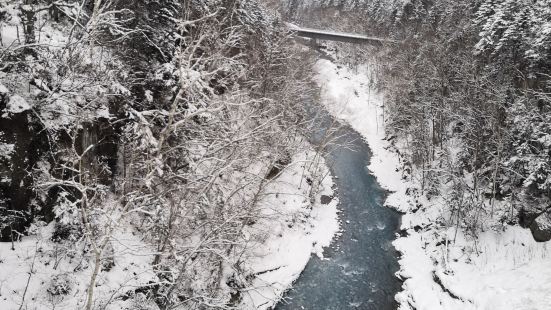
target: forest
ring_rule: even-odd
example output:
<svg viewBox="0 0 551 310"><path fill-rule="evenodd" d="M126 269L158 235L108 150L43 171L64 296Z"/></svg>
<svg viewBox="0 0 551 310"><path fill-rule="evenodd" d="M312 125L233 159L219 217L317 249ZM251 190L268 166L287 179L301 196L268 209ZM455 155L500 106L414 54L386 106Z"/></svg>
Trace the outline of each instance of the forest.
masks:
<svg viewBox="0 0 551 310"><path fill-rule="evenodd" d="M547 0L165 0L0 0L0 300L1 309L272 309L306 265L311 253L320 253L339 229L332 172L323 157L333 141L329 134L316 146L307 141L313 129L312 116L304 103L321 100L324 88L316 82L317 58L325 58L358 74L367 65L372 89L380 94L384 140L400 162L396 170L407 185L408 206L393 206L414 222L396 235L431 234L435 246L434 265L444 264L443 271L434 270L431 279L454 300L470 301L448 287L445 278L453 276L447 244L465 239L478 243L487 232L503 233L510 227L523 227L539 245L551 240L551 2ZM380 47L318 41L308 45L295 39L286 22L313 28L364 34L390 40ZM273 254L288 247L294 235L302 235L303 260L271 283L264 283L261 276L289 265L293 254ZM437 309L420 305L396 291L400 309ZM407 290L407 272L396 272ZM394 245L404 258L409 257L403 245Z"/></svg>

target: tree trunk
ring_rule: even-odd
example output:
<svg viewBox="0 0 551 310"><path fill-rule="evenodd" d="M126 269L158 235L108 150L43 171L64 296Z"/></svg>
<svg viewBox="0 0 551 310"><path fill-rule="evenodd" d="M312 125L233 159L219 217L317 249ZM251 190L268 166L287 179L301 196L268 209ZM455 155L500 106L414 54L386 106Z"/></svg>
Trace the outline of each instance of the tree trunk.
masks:
<svg viewBox="0 0 551 310"><path fill-rule="evenodd" d="M95 252L94 270L91 276L89 286L87 292L87 299L86 310L91 310L93 305L93 296L95 284L97 276L99 273L101 265L101 252Z"/></svg>

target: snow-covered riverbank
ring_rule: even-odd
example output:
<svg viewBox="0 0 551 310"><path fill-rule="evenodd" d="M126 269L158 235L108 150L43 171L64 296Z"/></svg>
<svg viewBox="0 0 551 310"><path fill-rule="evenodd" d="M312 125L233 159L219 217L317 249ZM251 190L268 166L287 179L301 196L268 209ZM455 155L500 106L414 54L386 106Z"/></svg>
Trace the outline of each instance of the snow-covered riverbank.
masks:
<svg viewBox="0 0 551 310"><path fill-rule="evenodd" d="M247 265L255 276L252 288L244 292L243 309L269 309L277 303L284 293L300 275L313 253L323 258L323 247L329 246L333 238L339 232L338 208L337 210L338 199L334 190L333 180L323 158L307 144L307 150L299 153L293 158L293 164L287 167L277 179L267 187L265 198L262 202L263 219L246 231L250 236L257 235L260 230L263 236L251 248L250 259L246 260ZM310 180L318 180L322 177L319 190L315 195L313 204L310 200L309 195L311 188ZM313 162L320 164L313 175L307 167L314 167Z"/></svg>
<svg viewBox="0 0 551 310"><path fill-rule="evenodd" d="M392 192L384 203L405 213L402 220L402 229L407 235L398 238L393 244L402 255L400 262L401 269L396 275L404 280L403 289L396 297L401 310L412 309L425 310L471 309L551 309L551 266L547 244L534 242L529 231L516 226L504 225L499 231L485 231L474 239L465 234L462 229L447 228L442 225L444 217L448 216L446 204L442 198L434 198L429 201L425 198L412 196L417 186L412 177L403 173L399 156L389 141L385 140L384 123L384 98L371 87L369 68L363 67L353 70L339 66L327 60L317 62L318 82L322 89L323 103L333 116L347 122L365 138L374 153L369 167L383 187ZM399 147L400 151L408 151Z"/></svg>

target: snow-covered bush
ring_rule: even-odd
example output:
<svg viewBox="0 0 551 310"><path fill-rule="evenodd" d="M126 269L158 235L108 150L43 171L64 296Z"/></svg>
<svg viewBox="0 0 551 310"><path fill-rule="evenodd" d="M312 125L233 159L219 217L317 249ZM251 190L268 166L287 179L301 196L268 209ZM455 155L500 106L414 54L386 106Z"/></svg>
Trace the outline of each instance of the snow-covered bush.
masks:
<svg viewBox="0 0 551 310"><path fill-rule="evenodd" d="M72 280L69 274L58 274L53 276L47 290L48 293L55 296L58 295L67 295L71 292L73 285Z"/></svg>
<svg viewBox="0 0 551 310"><path fill-rule="evenodd" d="M136 293L138 294L134 295L130 302L131 306L132 307L128 309L143 310L158 310L160 309L158 305L151 299L146 296L145 294L141 293Z"/></svg>

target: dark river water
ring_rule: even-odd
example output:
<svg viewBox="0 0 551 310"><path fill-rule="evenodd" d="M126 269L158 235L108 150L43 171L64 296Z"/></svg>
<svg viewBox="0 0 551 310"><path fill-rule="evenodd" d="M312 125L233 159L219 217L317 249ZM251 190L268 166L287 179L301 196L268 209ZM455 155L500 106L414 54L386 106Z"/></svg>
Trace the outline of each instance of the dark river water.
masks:
<svg viewBox="0 0 551 310"><path fill-rule="evenodd" d="M371 156L371 151L359 134L346 125L337 131L336 138L338 146L329 147L325 157L335 178L339 197L343 232L324 253L326 260L321 260L315 256L310 260L302 274L275 309L280 310L314 309L318 310L349 309L362 309L385 310L398 308L393 296L399 291L401 284L394 274L398 269L397 254L391 243L395 238L395 233L399 230L400 213L383 206L387 192L379 186L375 178L367 169ZM334 121L325 111L319 111L314 126L311 142L317 144ZM343 147L344 143L351 147Z"/></svg>

